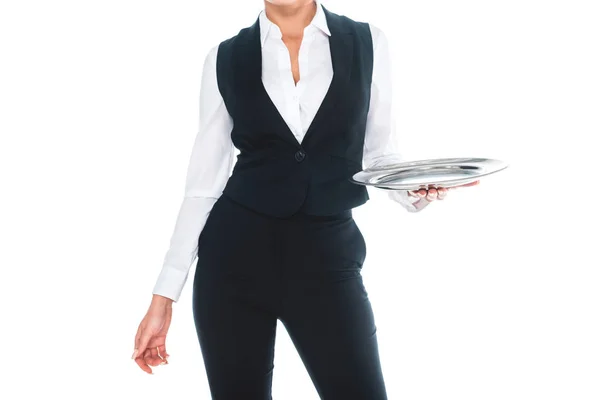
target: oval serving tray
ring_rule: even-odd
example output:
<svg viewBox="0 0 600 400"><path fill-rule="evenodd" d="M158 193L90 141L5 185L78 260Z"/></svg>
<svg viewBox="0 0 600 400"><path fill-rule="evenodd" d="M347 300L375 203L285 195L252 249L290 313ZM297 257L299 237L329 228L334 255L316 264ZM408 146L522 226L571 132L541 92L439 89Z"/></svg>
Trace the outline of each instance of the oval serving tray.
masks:
<svg viewBox="0 0 600 400"><path fill-rule="evenodd" d="M399 162L395 161L387 164L383 163L365 169L353 175L351 181L357 184L373 186L384 189L397 190L416 190L432 186L437 187L455 187L476 181L483 177L507 168L508 164L499 160L483 158L444 158Z"/></svg>

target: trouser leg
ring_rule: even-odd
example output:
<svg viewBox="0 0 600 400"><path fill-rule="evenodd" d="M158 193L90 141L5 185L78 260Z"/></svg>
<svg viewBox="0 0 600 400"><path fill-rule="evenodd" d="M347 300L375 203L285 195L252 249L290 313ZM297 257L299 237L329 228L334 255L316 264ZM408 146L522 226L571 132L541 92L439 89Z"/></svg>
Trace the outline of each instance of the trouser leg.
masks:
<svg viewBox="0 0 600 400"><path fill-rule="evenodd" d="M358 227L352 219L337 221L318 222L309 221L287 231L286 254L291 255L295 249L299 249L292 258L287 256L284 274L285 293L281 319L298 351L321 398L327 400L386 400L387 396L379 356L374 314L361 274L362 265L366 255L366 245Z"/></svg>
<svg viewBox="0 0 600 400"><path fill-rule="evenodd" d="M213 400L271 400L271 391L277 316L273 306L278 304L272 281L274 262L273 237L268 218L249 211L223 197L215 205L199 239L198 262L194 279L193 306L195 324Z"/></svg>
<svg viewBox="0 0 600 400"><path fill-rule="evenodd" d="M210 280L206 278L198 283L194 299L194 315L197 332L213 400L271 400L274 352L277 320L276 316L237 295L228 282Z"/></svg>

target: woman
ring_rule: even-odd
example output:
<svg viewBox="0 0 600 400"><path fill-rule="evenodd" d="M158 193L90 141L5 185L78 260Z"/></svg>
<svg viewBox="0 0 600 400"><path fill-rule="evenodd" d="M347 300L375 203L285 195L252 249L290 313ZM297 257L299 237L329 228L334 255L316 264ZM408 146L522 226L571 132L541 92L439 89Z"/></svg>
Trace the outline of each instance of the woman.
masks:
<svg viewBox="0 0 600 400"><path fill-rule="evenodd" d="M212 395L216 399L270 399L276 322L279 318L287 329L322 399L387 399L378 353L374 316L360 272L367 252L364 239L352 216L352 209L368 201L367 187L350 183L348 178L386 154L397 154L392 118L390 65L386 37L376 27L332 13L315 0L269 0L253 25L211 49L204 63L200 103L200 128L193 148L187 176L186 191L169 249L153 293L152 303L138 330L133 357L142 370L151 373L151 367L167 363L166 336L171 321L172 303L178 300L194 258L198 257L193 286L194 318ZM447 188L414 191L389 191L390 197L412 213L421 210L431 202L445 197ZM241 150L231 176L235 148Z"/></svg>

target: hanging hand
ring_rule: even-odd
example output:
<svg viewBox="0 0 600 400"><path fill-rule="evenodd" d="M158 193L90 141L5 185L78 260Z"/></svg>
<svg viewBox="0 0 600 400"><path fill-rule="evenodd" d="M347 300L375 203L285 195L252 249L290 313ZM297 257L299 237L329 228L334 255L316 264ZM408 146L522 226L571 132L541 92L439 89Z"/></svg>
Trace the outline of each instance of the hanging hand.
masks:
<svg viewBox="0 0 600 400"><path fill-rule="evenodd" d="M135 348L132 357L141 369L149 374L153 374L151 367L168 364L168 354L166 350L166 338L170 325L172 313L172 300L158 295L153 295L153 299L149 308L145 316L139 326L135 336L134 347Z"/></svg>

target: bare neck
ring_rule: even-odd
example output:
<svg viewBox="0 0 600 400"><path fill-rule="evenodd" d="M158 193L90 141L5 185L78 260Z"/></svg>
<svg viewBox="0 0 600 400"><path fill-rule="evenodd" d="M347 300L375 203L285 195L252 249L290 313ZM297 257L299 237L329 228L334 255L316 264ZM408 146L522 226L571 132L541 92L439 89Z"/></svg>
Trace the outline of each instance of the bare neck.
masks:
<svg viewBox="0 0 600 400"><path fill-rule="evenodd" d="M305 27L309 25L317 11L315 0L297 0L295 3L287 5L275 5L266 0L264 0L265 6L265 11L267 18L278 26L284 36L302 36Z"/></svg>

